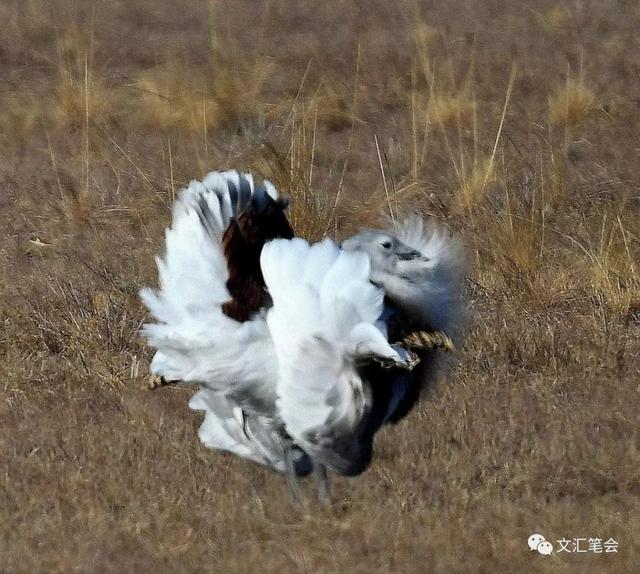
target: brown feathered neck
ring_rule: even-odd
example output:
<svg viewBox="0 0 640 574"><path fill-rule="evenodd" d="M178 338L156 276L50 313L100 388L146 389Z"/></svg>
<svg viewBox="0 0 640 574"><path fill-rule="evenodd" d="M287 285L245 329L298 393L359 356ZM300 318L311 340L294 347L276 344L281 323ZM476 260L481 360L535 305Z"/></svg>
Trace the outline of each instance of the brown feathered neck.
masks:
<svg viewBox="0 0 640 574"><path fill-rule="evenodd" d="M229 272L229 277L226 284L232 299L221 306L223 311L228 317L244 322L260 309L271 306L271 298L267 292L260 265L260 254L266 242L279 238L289 239L293 237L293 230L285 214L286 200L274 200L269 197L267 205L258 211L255 207L251 206L244 212L232 219L223 236L223 248Z"/></svg>

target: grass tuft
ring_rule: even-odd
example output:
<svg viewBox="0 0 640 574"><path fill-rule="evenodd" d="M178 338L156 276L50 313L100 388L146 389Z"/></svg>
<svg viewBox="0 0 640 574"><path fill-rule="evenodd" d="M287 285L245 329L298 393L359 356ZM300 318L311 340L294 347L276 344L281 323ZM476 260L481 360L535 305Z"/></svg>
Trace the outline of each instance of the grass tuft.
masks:
<svg viewBox="0 0 640 574"><path fill-rule="evenodd" d="M574 125L585 121L595 111L595 94L580 81L568 78L564 86L557 88L550 96L548 101L549 117L552 124L561 125Z"/></svg>

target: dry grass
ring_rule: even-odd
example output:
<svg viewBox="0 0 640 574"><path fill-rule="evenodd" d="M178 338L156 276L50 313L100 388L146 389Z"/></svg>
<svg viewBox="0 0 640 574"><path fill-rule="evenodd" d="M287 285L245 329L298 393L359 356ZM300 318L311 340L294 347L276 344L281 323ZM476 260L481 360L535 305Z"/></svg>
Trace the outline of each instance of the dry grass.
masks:
<svg viewBox="0 0 640 574"><path fill-rule="evenodd" d="M554 92L549 98L549 114L551 122L555 124L571 125L579 123L587 118L594 112L595 98L594 94L581 82L568 78L566 84Z"/></svg>
<svg viewBox="0 0 640 574"><path fill-rule="evenodd" d="M355 2L167 2L93 3L37 0L2 4L0 119L0 223L4 231L0 244L0 449L0 572L84 572L599 572L632 573L640 567L639 533L640 467L640 207L637 165L640 113L635 97L638 9L633 2L620 2L616 10L596 2L481 3ZM252 167L291 195L293 223L302 235L341 237L390 213L419 209L463 236L469 257L467 338L447 376L405 423L380 433L374 466L361 478L336 480L332 508L317 508L311 490L304 510L291 505L282 476L199 446L195 433L201 416L187 409L187 390L143 390L150 353L136 333L146 316L136 292L155 280L153 257L160 249L171 202L180 186L209 169ZM620 543L618 554L562 554L547 558L528 552L525 539L536 530L549 538L612 537Z"/></svg>

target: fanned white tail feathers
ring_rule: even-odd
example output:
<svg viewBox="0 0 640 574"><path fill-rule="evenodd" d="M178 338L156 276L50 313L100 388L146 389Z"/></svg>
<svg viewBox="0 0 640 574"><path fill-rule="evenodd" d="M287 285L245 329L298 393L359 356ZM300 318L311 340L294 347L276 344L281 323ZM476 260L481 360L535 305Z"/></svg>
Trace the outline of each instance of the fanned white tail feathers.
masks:
<svg viewBox="0 0 640 574"><path fill-rule="evenodd" d="M367 403L363 385L355 366L357 359L373 356L401 361L395 350L389 346L385 334L376 323L382 311L384 293L369 281L369 259L365 254L341 251L329 238L312 246L302 239L272 241L263 249L261 263L265 281L274 303L268 314L267 320L279 361L278 395L277 406L288 432L301 447L317 456L318 440L335 434L347 439L364 417Z"/></svg>

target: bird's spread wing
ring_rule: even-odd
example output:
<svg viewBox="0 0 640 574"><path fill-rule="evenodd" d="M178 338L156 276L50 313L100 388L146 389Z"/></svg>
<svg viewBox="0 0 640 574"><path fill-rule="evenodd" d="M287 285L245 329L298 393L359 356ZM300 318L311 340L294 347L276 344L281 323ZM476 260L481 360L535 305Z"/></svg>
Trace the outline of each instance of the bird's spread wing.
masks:
<svg viewBox="0 0 640 574"><path fill-rule="evenodd" d="M237 404L259 411L274 400L277 362L265 318L259 314L242 323L225 315L221 306L231 298L226 285L229 274L222 246L222 237L232 218L251 201L258 205L277 195L274 187L266 181L261 187L255 187L251 176L232 172L208 174L203 182L193 181L174 204L171 228L166 231L166 254L157 260L160 290L143 289L140 295L156 321L143 327L143 334L156 350L151 366L152 372L168 379L198 384L233 397Z"/></svg>
<svg viewBox="0 0 640 574"><path fill-rule="evenodd" d="M311 246L306 241L297 238L290 240L276 240L266 245L262 252L261 263L266 284L273 301L267 320L279 361L279 377L277 387L277 405L287 431L298 444L318 461L343 474L350 474L352 469L367 454L362 452L361 434L370 405L370 394L359 373L359 364L375 359L401 363L405 360L387 341L383 325L378 322L383 306L384 293L369 281L370 263L367 254L342 251L329 239Z"/></svg>

